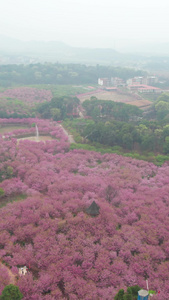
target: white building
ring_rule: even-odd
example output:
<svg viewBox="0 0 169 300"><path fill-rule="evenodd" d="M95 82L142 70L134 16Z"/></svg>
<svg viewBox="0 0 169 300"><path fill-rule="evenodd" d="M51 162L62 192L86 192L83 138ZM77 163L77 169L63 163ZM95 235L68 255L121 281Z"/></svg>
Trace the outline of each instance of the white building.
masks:
<svg viewBox="0 0 169 300"><path fill-rule="evenodd" d="M111 81L112 86L116 87L119 86L124 86L125 84L124 80L120 78L117 77L113 77L112 76Z"/></svg>
<svg viewBox="0 0 169 300"><path fill-rule="evenodd" d="M19 268L19 274L20 276L25 275L26 275L27 271L28 270L26 266Z"/></svg>
<svg viewBox="0 0 169 300"><path fill-rule="evenodd" d="M98 81L98 85L105 86L110 86L110 79L106 78L99 78Z"/></svg>
<svg viewBox="0 0 169 300"><path fill-rule="evenodd" d="M143 93L155 93L159 94L163 92L161 89L156 87L150 86L143 84L135 84L131 85L128 85L128 89L131 91Z"/></svg>
<svg viewBox="0 0 169 300"><path fill-rule="evenodd" d="M128 86L133 85L138 85L136 84L145 85L152 86L158 82L158 78L155 76L145 76L147 77L140 76L136 76L136 77L128 79L127 82L127 84Z"/></svg>

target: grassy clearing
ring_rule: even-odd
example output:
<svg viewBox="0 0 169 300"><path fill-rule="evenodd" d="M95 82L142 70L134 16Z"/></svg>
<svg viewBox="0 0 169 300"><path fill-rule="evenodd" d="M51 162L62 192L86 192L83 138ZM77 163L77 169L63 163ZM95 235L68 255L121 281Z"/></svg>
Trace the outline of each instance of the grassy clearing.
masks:
<svg viewBox="0 0 169 300"><path fill-rule="evenodd" d="M50 90L55 98L55 96L67 96L79 94L88 92L93 90L87 85L63 85L45 84L36 84L34 85L22 85L24 86L19 85L15 85L9 88L23 87L27 87L31 88L42 89ZM1 92L5 91L8 87L5 88L1 87L0 88L0 92ZM98 87L95 85L91 85L95 88Z"/></svg>
<svg viewBox="0 0 169 300"><path fill-rule="evenodd" d="M0 134L2 134L10 132L14 130L16 130L28 128L28 126L8 126L6 127L0 127Z"/></svg>
<svg viewBox="0 0 169 300"><path fill-rule="evenodd" d="M91 90L92 89L88 88L88 85L62 85L44 84L35 85L28 85L24 87L30 87L40 89L44 89L51 90L52 93L54 97L57 96L67 96L74 95L82 93L86 93L86 92Z"/></svg>

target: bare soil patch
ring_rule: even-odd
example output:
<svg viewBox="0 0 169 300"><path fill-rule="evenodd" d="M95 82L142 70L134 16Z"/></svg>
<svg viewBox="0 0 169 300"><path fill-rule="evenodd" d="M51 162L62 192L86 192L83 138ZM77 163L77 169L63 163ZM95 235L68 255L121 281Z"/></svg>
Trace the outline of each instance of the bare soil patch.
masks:
<svg viewBox="0 0 169 300"><path fill-rule="evenodd" d="M96 92L89 94L91 95L82 95L78 96L78 97L82 103L83 102L87 99L89 99L93 96L98 98L100 100L111 100L117 102L122 102L127 103L127 102L136 100L134 96L130 94L121 94L114 91L113 92L103 91L104 92L94 93Z"/></svg>
<svg viewBox="0 0 169 300"><path fill-rule="evenodd" d="M148 100L140 99L142 100L137 100L126 103L129 104L134 105L140 108L148 107L148 106L152 105L152 102Z"/></svg>
<svg viewBox="0 0 169 300"><path fill-rule="evenodd" d="M106 91L102 91L100 92L93 92L92 94L88 95L82 95L78 96L78 97L82 103L87 99L91 99L89 98L93 96L95 97L99 100L109 100L117 102L120 102L132 105L134 105L141 108L144 107L150 106L152 103L151 101L144 99L138 99L136 96L126 92L127 93L120 93L115 91L111 92Z"/></svg>
<svg viewBox="0 0 169 300"><path fill-rule="evenodd" d="M24 140L28 140L38 142L43 141L46 142L44 141L55 140L50 136L39 136L38 138L35 136L31 136L29 137L19 138L18 141Z"/></svg>

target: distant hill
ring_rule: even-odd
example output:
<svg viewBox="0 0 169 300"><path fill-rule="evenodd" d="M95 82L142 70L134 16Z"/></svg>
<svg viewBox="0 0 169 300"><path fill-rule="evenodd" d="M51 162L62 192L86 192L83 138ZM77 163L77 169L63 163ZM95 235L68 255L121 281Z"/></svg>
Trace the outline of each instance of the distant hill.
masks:
<svg viewBox="0 0 169 300"><path fill-rule="evenodd" d="M169 72L169 43L160 44L153 47L151 43L144 45L141 42L136 44L128 42L129 46L125 43L120 45L120 52L110 48L97 48L73 47L60 41L24 41L0 35L0 64L29 64L49 62L54 63L58 62L61 63L74 63L90 65L94 65L98 64L105 65L110 65L130 68L141 69L152 72L161 71Z"/></svg>
<svg viewBox="0 0 169 300"><path fill-rule="evenodd" d="M121 60L124 55L119 53L112 49L92 49L88 48L72 47L62 42L58 41L52 41L48 42L40 41L32 41L26 42L11 38L6 37L4 36L0 36L0 54L7 56L24 56L32 58L36 58L39 62L48 61L54 62L58 61L63 62L91 63L96 63L100 62L106 63L110 63L117 60Z"/></svg>

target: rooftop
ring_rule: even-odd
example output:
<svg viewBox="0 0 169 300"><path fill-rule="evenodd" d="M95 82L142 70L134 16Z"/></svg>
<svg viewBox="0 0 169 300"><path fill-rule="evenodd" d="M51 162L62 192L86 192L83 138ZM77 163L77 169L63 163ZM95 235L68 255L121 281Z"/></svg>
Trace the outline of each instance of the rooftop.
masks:
<svg viewBox="0 0 169 300"><path fill-rule="evenodd" d="M141 84L137 83L139 84L129 85L130 88L147 89L148 89L151 90L149 89L156 90L162 90L160 88L146 85L142 84Z"/></svg>
<svg viewBox="0 0 169 300"><path fill-rule="evenodd" d="M86 209L87 214L92 215L90 216L95 216L99 215L99 212L100 208L96 203L94 200L91 205Z"/></svg>

